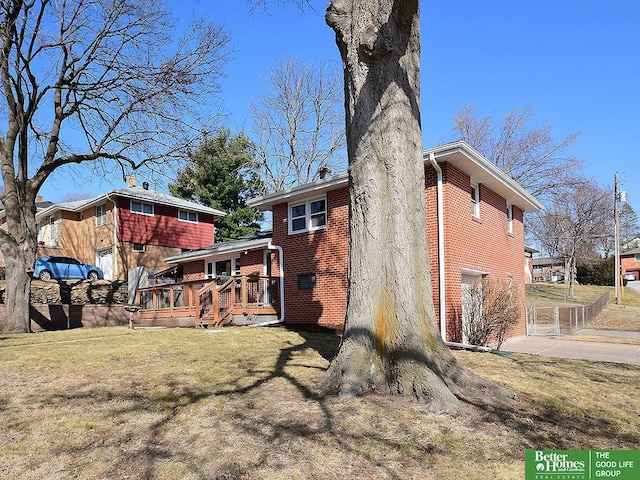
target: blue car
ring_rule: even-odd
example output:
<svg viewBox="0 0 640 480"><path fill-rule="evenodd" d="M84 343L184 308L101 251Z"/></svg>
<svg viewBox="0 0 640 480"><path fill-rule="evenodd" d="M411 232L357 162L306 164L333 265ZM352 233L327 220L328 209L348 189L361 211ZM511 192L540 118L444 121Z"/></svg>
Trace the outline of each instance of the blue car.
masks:
<svg viewBox="0 0 640 480"><path fill-rule="evenodd" d="M52 279L66 280L69 279L85 279L94 280L103 279L104 275L102 270L95 266L86 264L72 257L60 256L44 256L36 260L33 277L46 281Z"/></svg>

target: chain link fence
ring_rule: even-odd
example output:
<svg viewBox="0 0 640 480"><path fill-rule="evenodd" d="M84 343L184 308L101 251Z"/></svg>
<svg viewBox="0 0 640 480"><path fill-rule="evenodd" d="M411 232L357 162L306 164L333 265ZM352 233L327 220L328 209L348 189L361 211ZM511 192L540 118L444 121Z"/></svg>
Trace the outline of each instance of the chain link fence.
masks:
<svg viewBox="0 0 640 480"><path fill-rule="evenodd" d="M558 336L572 333L585 327L598 316L609 303L609 292L605 292L597 301L590 305L579 305L572 307L526 307L526 327L528 336Z"/></svg>

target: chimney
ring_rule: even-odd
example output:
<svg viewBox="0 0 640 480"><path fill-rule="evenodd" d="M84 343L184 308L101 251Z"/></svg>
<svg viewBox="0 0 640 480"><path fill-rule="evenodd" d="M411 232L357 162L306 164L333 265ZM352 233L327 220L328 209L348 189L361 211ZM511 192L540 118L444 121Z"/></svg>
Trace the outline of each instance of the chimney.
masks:
<svg viewBox="0 0 640 480"><path fill-rule="evenodd" d="M38 203L43 201L43 199L42 195L37 195L35 200L37 204Z"/></svg>
<svg viewBox="0 0 640 480"><path fill-rule="evenodd" d="M328 176L331 176L331 170L329 167L325 166L324 166L319 169L319 178L322 179L323 179Z"/></svg>
<svg viewBox="0 0 640 480"><path fill-rule="evenodd" d="M127 183L128 188L131 188L136 186L136 180L135 176L131 175L132 176L129 176Z"/></svg>

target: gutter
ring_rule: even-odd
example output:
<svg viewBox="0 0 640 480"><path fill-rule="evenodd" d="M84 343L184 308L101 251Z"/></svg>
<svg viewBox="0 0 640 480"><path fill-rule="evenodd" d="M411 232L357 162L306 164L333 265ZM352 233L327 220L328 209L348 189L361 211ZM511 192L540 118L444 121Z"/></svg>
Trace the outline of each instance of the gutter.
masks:
<svg viewBox="0 0 640 480"><path fill-rule="evenodd" d="M443 175L441 167L437 163L434 152L429 152L429 161L436 171L437 175L437 225L438 251L439 283L438 287L439 291L439 307L440 329L442 340L446 343L446 312L445 301L446 293L445 270L445 252L443 198Z"/></svg>
<svg viewBox="0 0 640 480"><path fill-rule="evenodd" d="M268 249L278 251L279 280L280 292L280 303L281 309L280 314L280 318L274 320L248 325L254 327L260 327L267 326L284 323L285 317L285 308L284 285L283 251L283 248L280 246L272 244L270 240L268 245Z"/></svg>

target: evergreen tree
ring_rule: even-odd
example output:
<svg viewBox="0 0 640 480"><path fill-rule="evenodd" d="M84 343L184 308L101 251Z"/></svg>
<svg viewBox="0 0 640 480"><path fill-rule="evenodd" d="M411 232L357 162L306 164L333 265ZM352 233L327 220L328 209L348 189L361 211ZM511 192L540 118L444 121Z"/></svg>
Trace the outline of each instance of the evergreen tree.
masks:
<svg viewBox="0 0 640 480"><path fill-rule="evenodd" d="M258 231L263 217L262 213L247 206L246 200L263 192L264 186L257 174L250 169L252 144L249 139L241 133L233 137L228 129L220 129L214 137L204 138L197 151L191 154L184 168L178 171L176 182L168 186L173 195L186 199L223 211L228 214L218 222L216 233L216 241L223 241L232 239Z"/></svg>

